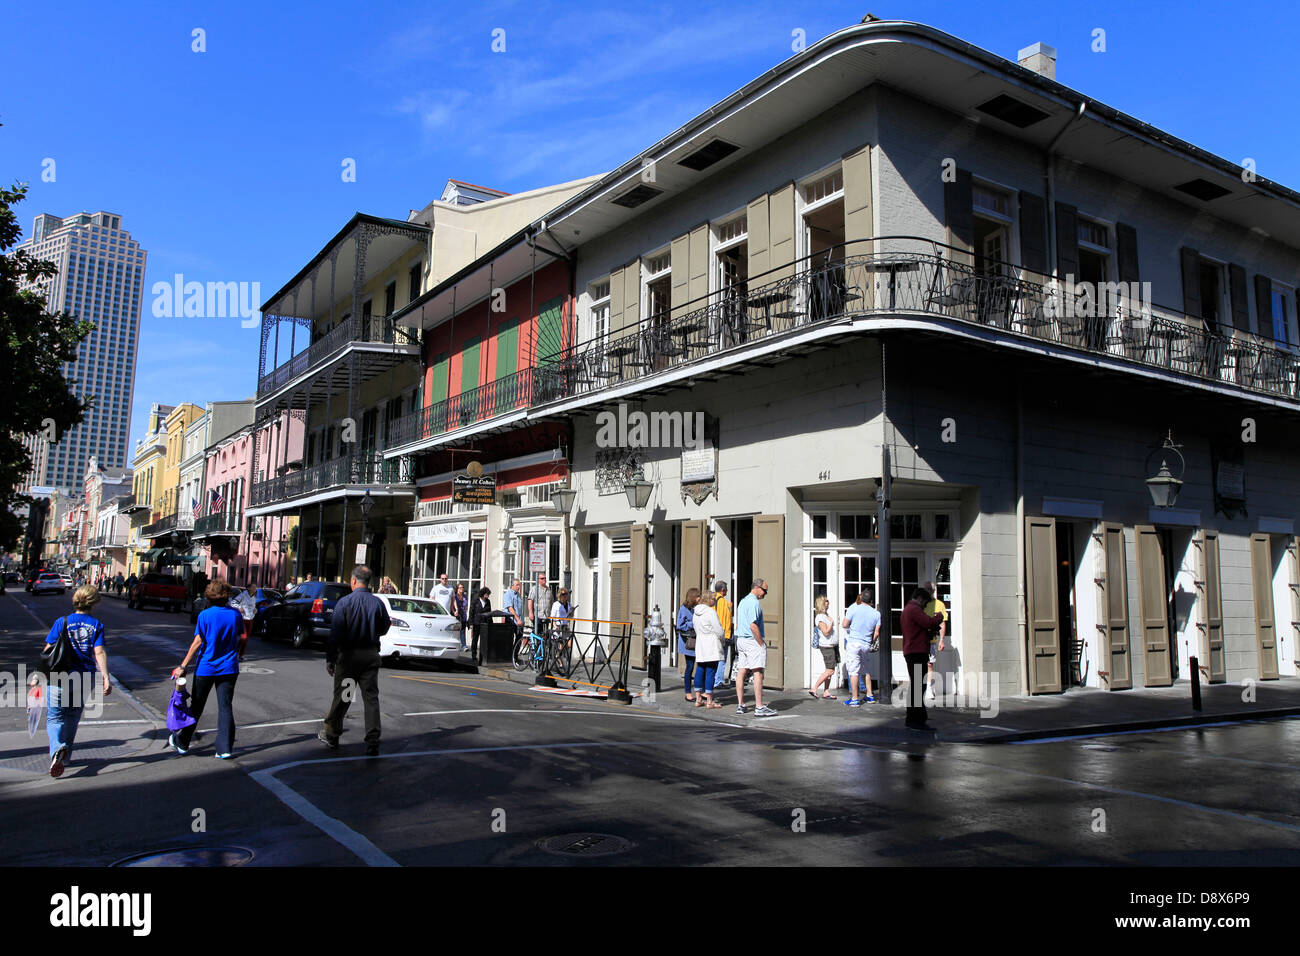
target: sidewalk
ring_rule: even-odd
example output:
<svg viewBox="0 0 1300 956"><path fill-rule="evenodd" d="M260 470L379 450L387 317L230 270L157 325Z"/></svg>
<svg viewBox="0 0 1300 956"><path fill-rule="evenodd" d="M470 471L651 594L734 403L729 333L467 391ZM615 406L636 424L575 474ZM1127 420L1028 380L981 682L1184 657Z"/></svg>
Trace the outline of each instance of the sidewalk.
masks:
<svg viewBox="0 0 1300 956"><path fill-rule="evenodd" d="M1248 689L1237 683L1202 685L1202 712L1192 711L1190 683L1184 681L1167 688L1139 688L1114 692L1078 687L1062 694L1034 696L1006 695L985 702L983 709L975 699L928 702L930 734L904 728L905 685L894 690L895 705L878 692L877 703L846 708L847 688L834 690L837 700L815 700L803 689L764 692L764 703L779 713L774 717L754 717L753 685L746 689L747 712L743 717L736 712L736 688L722 688L715 697L722 709L697 708L685 699L682 678L675 668L664 668L661 689L651 697L645 671L632 671L628 680L635 707L702 718L730 726L762 727L865 742L902 742L1005 743L1056 737L1108 734L1230 721L1300 716L1300 677L1256 682ZM497 665L479 667L479 673L532 686L536 675Z"/></svg>

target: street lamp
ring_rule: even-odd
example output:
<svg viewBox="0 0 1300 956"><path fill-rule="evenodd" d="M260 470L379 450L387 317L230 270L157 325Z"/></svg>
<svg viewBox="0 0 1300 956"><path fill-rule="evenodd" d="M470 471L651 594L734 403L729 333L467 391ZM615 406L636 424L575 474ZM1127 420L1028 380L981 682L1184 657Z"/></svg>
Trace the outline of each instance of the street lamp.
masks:
<svg viewBox="0 0 1300 956"><path fill-rule="evenodd" d="M1145 480L1156 508L1171 508L1175 504L1183 482L1181 477L1185 471L1185 460L1178 445L1174 444L1170 430L1158 451L1162 454L1160 467L1155 475ZM1178 457L1178 471L1177 476L1169 469L1167 452L1171 452ZM1148 469L1155 452L1148 456Z"/></svg>
<svg viewBox="0 0 1300 956"><path fill-rule="evenodd" d="M576 500L577 491L573 488L555 488L551 494L551 501L557 513L564 514L568 514L571 512Z"/></svg>
<svg viewBox="0 0 1300 956"><path fill-rule="evenodd" d="M639 510L647 507L653 488L653 483L643 478L629 478L624 486L629 504L632 508Z"/></svg>
<svg viewBox="0 0 1300 956"><path fill-rule="evenodd" d="M367 489L363 498L360 503L360 507L362 514L361 541L364 547L366 540L366 533L368 517L375 503L370 493L370 489ZM369 554L365 557L369 560Z"/></svg>

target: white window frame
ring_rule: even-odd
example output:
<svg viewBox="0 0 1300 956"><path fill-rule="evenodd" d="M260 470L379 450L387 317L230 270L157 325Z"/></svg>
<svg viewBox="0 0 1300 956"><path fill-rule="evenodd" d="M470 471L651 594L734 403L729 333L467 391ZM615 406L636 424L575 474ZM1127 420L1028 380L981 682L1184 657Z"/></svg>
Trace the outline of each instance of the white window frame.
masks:
<svg viewBox="0 0 1300 956"><path fill-rule="evenodd" d="M661 314L652 311L651 307L649 286L653 283L671 276L671 254L670 247L666 246L642 257L642 272L641 295L641 327L645 328L650 319L656 315ZM651 271L651 264L657 260L662 260L662 267L656 270ZM669 310L665 309L664 314Z"/></svg>
<svg viewBox="0 0 1300 956"><path fill-rule="evenodd" d="M609 329L611 294L611 277L607 276L603 279L589 284L587 292L589 300L588 312L590 333L589 341L598 342L608 338ZM602 310L603 312L603 330L602 327Z"/></svg>

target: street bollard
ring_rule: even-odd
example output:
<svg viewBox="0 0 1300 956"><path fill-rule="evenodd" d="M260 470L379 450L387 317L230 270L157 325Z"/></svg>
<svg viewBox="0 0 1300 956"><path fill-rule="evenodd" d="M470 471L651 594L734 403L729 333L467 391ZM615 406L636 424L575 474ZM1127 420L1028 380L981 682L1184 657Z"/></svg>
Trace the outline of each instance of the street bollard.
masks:
<svg viewBox="0 0 1300 956"><path fill-rule="evenodd" d="M1199 662L1197 658L1193 656L1189 661L1191 673L1192 707L1195 712L1201 712L1202 706L1199 667Z"/></svg>

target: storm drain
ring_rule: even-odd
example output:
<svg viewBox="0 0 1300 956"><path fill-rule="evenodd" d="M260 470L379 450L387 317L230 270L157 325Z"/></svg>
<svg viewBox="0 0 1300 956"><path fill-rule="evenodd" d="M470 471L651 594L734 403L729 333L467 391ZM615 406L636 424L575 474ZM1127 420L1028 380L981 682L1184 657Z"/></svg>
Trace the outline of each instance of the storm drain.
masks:
<svg viewBox="0 0 1300 956"><path fill-rule="evenodd" d="M177 848L139 854L111 863L115 867L228 867L241 866L253 859L254 853L246 848L230 846Z"/></svg>
<svg viewBox="0 0 1300 956"><path fill-rule="evenodd" d="M597 833L576 833L549 837L538 842L539 848L545 852L562 856L574 856L588 858L616 855L628 851L634 845L629 841L616 835Z"/></svg>

